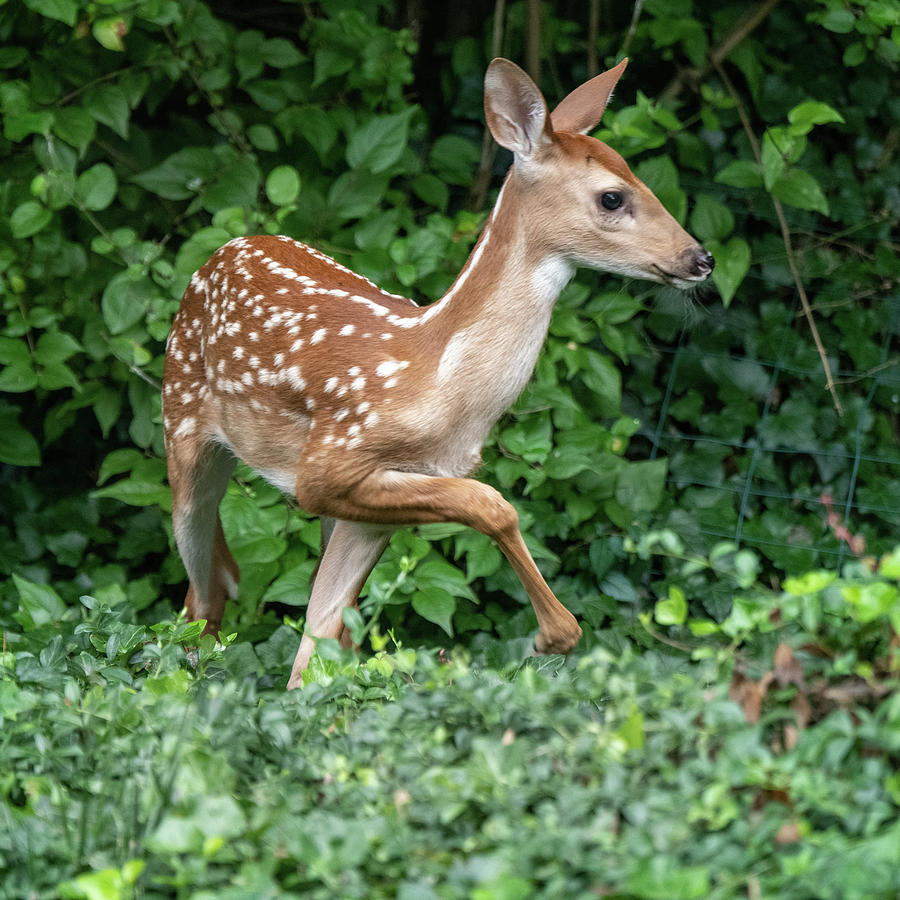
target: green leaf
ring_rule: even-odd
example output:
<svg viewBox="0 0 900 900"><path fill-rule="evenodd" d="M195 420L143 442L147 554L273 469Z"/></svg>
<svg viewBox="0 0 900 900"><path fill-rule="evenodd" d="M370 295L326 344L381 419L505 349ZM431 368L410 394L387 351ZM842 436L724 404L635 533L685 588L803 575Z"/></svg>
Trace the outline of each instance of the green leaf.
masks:
<svg viewBox="0 0 900 900"><path fill-rule="evenodd" d="M125 49L122 39L129 31L129 23L123 16L114 16L96 19L92 26L92 33L95 39L106 49L121 52Z"/></svg>
<svg viewBox="0 0 900 900"><path fill-rule="evenodd" d="M117 180L113 170L107 163L98 163L81 174L78 178L76 184L76 195L87 209L94 211L102 210L109 206L115 197L117 189Z"/></svg>
<svg viewBox="0 0 900 900"><path fill-rule="evenodd" d="M651 511L657 507L662 499L667 471L667 459L631 462L620 472L616 487L615 498L620 505L634 513Z"/></svg>
<svg viewBox="0 0 900 900"><path fill-rule="evenodd" d="M434 143L429 154L429 163L441 180L448 183L463 186L471 185L476 165L480 159L480 150L474 142L457 135L441 135Z"/></svg>
<svg viewBox="0 0 900 900"><path fill-rule="evenodd" d="M272 38L267 40L262 44L261 53L266 63L277 68L287 68L297 65L306 58L296 47L292 42L284 38Z"/></svg>
<svg viewBox="0 0 900 900"><path fill-rule="evenodd" d="M686 620L688 608L684 593L679 587L672 585L669 589L669 594L667 598L659 601L655 604L654 613L657 622L662 625L682 625Z"/></svg>
<svg viewBox="0 0 900 900"><path fill-rule="evenodd" d="M32 434L18 422L19 412L14 406L0 405L0 462L16 466L37 466L41 464L41 456L39 444Z"/></svg>
<svg viewBox="0 0 900 900"><path fill-rule="evenodd" d="M733 237L725 244L711 242L706 246L715 259L715 267L712 274L713 280L720 293L724 306L728 306L741 283L748 272L751 260L751 253L749 245L743 238Z"/></svg>
<svg viewBox="0 0 900 900"><path fill-rule="evenodd" d="M19 614L16 619L23 625L39 626L59 622L65 613L67 607L55 590L50 585L31 582L13 573L12 578L20 597Z"/></svg>
<svg viewBox="0 0 900 900"><path fill-rule="evenodd" d="M760 167L757 163L745 160L737 160L724 167L715 177L715 181L727 185L737 187L761 187L763 183Z"/></svg>
<svg viewBox="0 0 900 900"><path fill-rule="evenodd" d="M868 623L888 614L897 605L900 594L896 585L881 581L873 581L865 583L846 585L840 589L843 597L854 611L858 620L863 623Z"/></svg>
<svg viewBox="0 0 900 900"><path fill-rule="evenodd" d="M706 243L714 240L722 241L731 233L734 227L734 217L728 207L714 198L704 194L698 194L695 200L695 205L690 217L690 227L700 240Z"/></svg>
<svg viewBox="0 0 900 900"><path fill-rule="evenodd" d="M832 107L822 102L816 101L807 101L792 108L788 114L788 119L792 126L791 130L796 134L806 134L814 125L825 124L833 122L844 123L845 119Z"/></svg>
<svg viewBox="0 0 900 900"><path fill-rule="evenodd" d="M24 0L26 6L46 18L52 18L71 26L76 25L79 3L75 0Z"/></svg>
<svg viewBox="0 0 900 900"><path fill-rule="evenodd" d="M83 350L81 344L69 333L59 330L45 331L40 337L34 356L35 361L42 365L46 365L56 362L63 362L75 354Z"/></svg>
<svg viewBox="0 0 900 900"><path fill-rule="evenodd" d="M150 303L158 294L158 290L150 278L140 273L125 270L112 278L105 289L101 299L101 307L104 320L113 335L120 334L144 318Z"/></svg>
<svg viewBox="0 0 900 900"><path fill-rule="evenodd" d="M684 191L679 187L679 174L678 169L670 156L662 155L644 160L635 167L635 173L653 192L677 221L684 222L687 210L687 197Z"/></svg>
<svg viewBox="0 0 900 900"><path fill-rule="evenodd" d="M275 152L278 148L278 140L274 130L271 126L263 124L253 124L248 129L248 136L252 145L258 149L268 152Z"/></svg>
<svg viewBox="0 0 900 900"><path fill-rule="evenodd" d="M149 191L169 200L182 200L191 198L202 190L205 185L212 182L219 173L220 163L214 152L206 147L188 147L168 156L163 162L132 177L132 181Z"/></svg>
<svg viewBox="0 0 900 900"><path fill-rule="evenodd" d="M406 146L410 119L416 107L408 107L403 112L392 115L374 117L352 133L348 143L346 155L347 161L352 169L365 168L374 173L380 173L394 165L399 159Z"/></svg>
<svg viewBox="0 0 900 900"><path fill-rule="evenodd" d="M357 170L344 173L334 181L328 195L328 207L333 216L341 220L361 217L372 211L382 198L388 184L388 179L383 176L374 176L363 170Z"/></svg>
<svg viewBox="0 0 900 900"><path fill-rule="evenodd" d="M773 194L785 203L800 208L819 212L827 216L829 212L828 202L817 180L807 172L801 169L793 168L782 175L776 180L771 189Z"/></svg>
<svg viewBox="0 0 900 900"><path fill-rule="evenodd" d="M300 176L295 167L288 165L280 165L271 171L266 180L266 193L270 201L277 206L286 206L294 202L299 194L301 183Z"/></svg>
<svg viewBox="0 0 900 900"><path fill-rule="evenodd" d="M112 476L129 472L140 462L144 459L143 453L133 448L125 448L113 451L106 456L101 464L97 480L98 485L102 485Z"/></svg>
<svg viewBox="0 0 900 900"><path fill-rule="evenodd" d="M455 597L461 597L476 602L477 598L468 584L467 579L460 570L445 560L438 558L432 558L422 562L416 567L414 578L416 586L423 589L434 588L440 589Z"/></svg>
<svg viewBox="0 0 900 900"><path fill-rule="evenodd" d="M412 599L412 605L414 610L425 619L438 625L451 637L453 637L452 616L456 608L456 602L453 596L444 589L433 586L415 592Z"/></svg>
<svg viewBox="0 0 900 900"><path fill-rule="evenodd" d="M13 142L19 142L29 135L34 133L48 135L54 122L54 113L47 111L24 111L16 114L5 114L4 119L4 137Z"/></svg>
<svg viewBox="0 0 900 900"><path fill-rule="evenodd" d="M184 275L190 275L207 262L212 254L231 239L232 235L223 228L213 226L200 229L184 242L180 248L176 257L175 265L176 271Z"/></svg>
<svg viewBox="0 0 900 900"><path fill-rule="evenodd" d="M130 110L125 91L118 85L105 84L97 87L87 94L84 101L84 106L86 110L96 121L109 127L125 140L128 136Z"/></svg>
<svg viewBox="0 0 900 900"><path fill-rule="evenodd" d="M11 215L9 222L12 235L16 238L27 238L44 229L50 222L52 218L52 212L35 201L27 201L17 206Z"/></svg>
<svg viewBox="0 0 900 900"><path fill-rule="evenodd" d="M805 573L803 576L787 578L783 584L784 591L790 594L800 596L816 594L835 581L837 576L835 572L823 570L816 570Z"/></svg>
<svg viewBox="0 0 900 900"><path fill-rule="evenodd" d="M147 506L159 506L167 510L171 508L171 494L169 488L157 482L148 482L129 479L120 480L112 484L92 492L90 497L115 499L132 506L142 507Z"/></svg>
<svg viewBox="0 0 900 900"><path fill-rule="evenodd" d="M93 140L96 132L96 122L86 110L79 106L70 106L57 109L54 115L53 130L56 135L78 150L80 155L84 154L87 148Z"/></svg>
<svg viewBox="0 0 900 900"><path fill-rule="evenodd" d="M264 564L279 560L284 554L287 549L287 542L281 537L263 534L250 534L240 535L230 542L230 549L240 564Z"/></svg>

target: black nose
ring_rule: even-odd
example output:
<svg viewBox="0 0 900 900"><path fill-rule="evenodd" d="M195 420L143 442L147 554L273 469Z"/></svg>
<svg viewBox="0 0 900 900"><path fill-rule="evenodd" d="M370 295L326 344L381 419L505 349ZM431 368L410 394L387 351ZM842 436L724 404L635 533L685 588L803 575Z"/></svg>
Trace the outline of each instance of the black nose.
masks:
<svg viewBox="0 0 900 900"><path fill-rule="evenodd" d="M692 271L693 275L705 277L711 273L715 265L714 256L702 247L697 250L693 260Z"/></svg>

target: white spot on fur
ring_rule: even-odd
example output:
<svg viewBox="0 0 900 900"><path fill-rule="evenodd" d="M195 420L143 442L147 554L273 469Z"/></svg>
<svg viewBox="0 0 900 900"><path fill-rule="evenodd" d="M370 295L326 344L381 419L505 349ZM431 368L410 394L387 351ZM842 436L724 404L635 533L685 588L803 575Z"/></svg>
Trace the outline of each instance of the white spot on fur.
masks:
<svg viewBox="0 0 900 900"><path fill-rule="evenodd" d="M378 364L375 371L379 377L387 378L408 367L409 361L387 360Z"/></svg>

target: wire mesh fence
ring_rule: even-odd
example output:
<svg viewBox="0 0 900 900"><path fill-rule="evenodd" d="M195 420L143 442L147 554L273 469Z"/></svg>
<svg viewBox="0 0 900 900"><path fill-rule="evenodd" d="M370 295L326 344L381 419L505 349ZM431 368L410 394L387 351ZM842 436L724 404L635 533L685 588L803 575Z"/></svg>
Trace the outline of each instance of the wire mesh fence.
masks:
<svg viewBox="0 0 900 900"><path fill-rule="evenodd" d="M826 396L821 362L812 351L795 308L769 309L769 336L744 347L735 325L741 314L712 312L701 328L681 329L674 340L656 342L657 382L666 386L656 403L636 398L642 382L632 386L631 407L645 425L638 433L650 458L664 456L669 460L668 492L673 498L667 521L701 551L722 540L756 549L779 569L789 571L806 566L840 567L849 556L885 552L900 539L900 445L897 413L900 403L900 293L879 300L877 338L863 355L870 364L865 370L854 366L854 355L841 346L836 329L831 336L834 355L831 361L844 410L840 416ZM679 514L689 506L693 516Z"/></svg>

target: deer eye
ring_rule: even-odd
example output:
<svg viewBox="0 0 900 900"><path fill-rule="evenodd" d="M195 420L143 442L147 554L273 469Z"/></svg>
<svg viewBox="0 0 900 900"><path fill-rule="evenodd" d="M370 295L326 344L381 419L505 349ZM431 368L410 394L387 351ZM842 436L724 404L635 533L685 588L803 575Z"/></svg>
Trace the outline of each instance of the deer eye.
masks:
<svg viewBox="0 0 900 900"><path fill-rule="evenodd" d="M608 191L602 193L599 197L600 204L604 209L612 211L621 207L624 201L623 195L620 192Z"/></svg>

